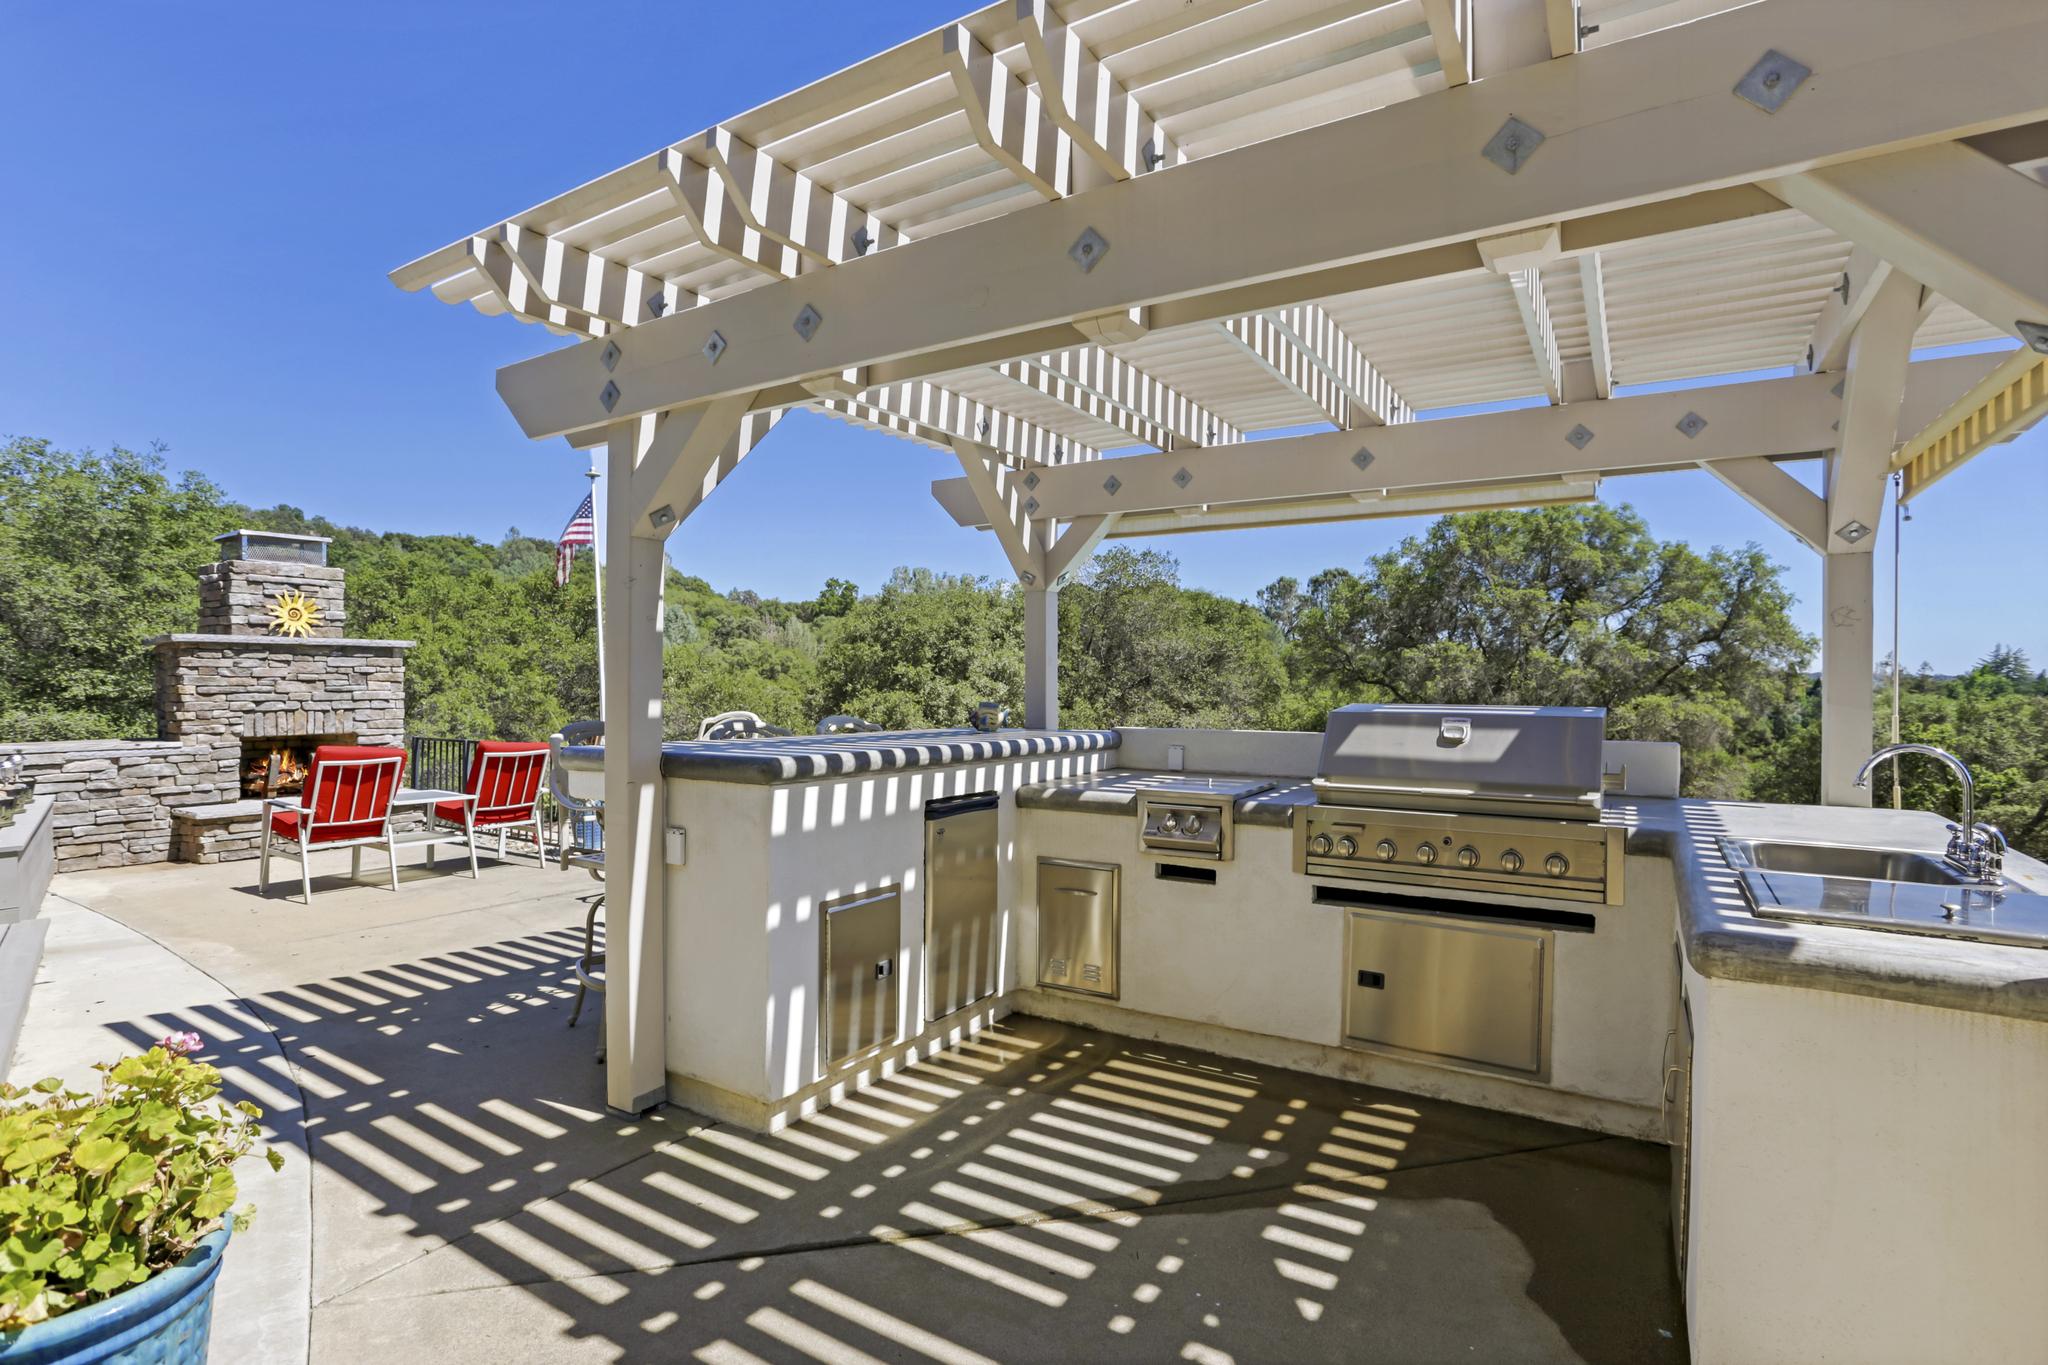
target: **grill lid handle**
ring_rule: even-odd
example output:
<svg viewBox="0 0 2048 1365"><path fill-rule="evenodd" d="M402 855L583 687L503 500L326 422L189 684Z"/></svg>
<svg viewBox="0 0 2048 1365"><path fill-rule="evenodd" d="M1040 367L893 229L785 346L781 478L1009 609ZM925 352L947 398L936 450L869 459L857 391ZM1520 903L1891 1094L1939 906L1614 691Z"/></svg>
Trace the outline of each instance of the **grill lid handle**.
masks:
<svg viewBox="0 0 2048 1365"><path fill-rule="evenodd" d="M1440 720L1438 740L1440 747L1458 747L1469 741L1472 733L1472 723L1469 718L1445 717Z"/></svg>

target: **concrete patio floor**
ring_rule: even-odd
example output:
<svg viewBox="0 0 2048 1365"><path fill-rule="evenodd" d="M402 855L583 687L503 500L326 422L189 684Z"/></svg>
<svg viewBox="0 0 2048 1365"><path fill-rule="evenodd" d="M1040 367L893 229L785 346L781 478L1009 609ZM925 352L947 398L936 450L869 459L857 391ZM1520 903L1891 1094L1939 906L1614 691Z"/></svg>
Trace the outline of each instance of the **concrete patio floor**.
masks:
<svg viewBox="0 0 2048 1365"><path fill-rule="evenodd" d="M401 893L324 878L312 906L256 897L253 863L69 875L54 889L50 944L12 1079L67 1073L177 1028L197 1028L234 1086L262 1105L291 1158L281 1175L250 1174L257 1224L230 1249L217 1311L214 1360L343 1362L428 1355L440 1362L552 1360L855 1361L1682 1361L1684 1320L1669 1256L1666 1152L1655 1146L1017 1017L771 1138L711 1125L675 1108L629 1123L603 1113L595 1011L566 1029L587 878L486 861L481 880L407 865Z"/></svg>

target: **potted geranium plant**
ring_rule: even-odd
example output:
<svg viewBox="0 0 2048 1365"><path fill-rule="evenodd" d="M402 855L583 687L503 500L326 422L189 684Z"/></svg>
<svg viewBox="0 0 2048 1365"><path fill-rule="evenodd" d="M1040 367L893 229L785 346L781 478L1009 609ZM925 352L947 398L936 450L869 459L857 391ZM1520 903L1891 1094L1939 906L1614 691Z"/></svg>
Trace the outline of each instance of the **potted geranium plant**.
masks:
<svg viewBox="0 0 2048 1365"><path fill-rule="evenodd" d="M250 1210L234 1211L237 1189L233 1166L259 1142L259 1109L220 1098L221 1073L191 1056L204 1046L196 1034L176 1032L143 1054L96 1066L102 1076L97 1095L74 1091L52 1078L25 1089L0 1085L0 1365L144 1358L176 1365L205 1365L214 1285L229 1232L246 1226ZM274 1170L283 1160L273 1148L265 1154Z"/></svg>

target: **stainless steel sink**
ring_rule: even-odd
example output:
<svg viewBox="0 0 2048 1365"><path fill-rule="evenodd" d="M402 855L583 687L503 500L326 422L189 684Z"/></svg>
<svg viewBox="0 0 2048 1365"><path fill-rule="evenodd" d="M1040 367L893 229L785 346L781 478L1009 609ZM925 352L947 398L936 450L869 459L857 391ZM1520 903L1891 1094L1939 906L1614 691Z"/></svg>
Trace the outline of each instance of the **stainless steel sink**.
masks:
<svg viewBox="0 0 2048 1365"><path fill-rule="evenodd" d="M1724 839L1721 844L1732 866L1763 871L1857 880L1952 885L1960 885L1964 878L1937 855L1919 851L1882 847L1781 841Z"/></svg>
<svg viewBox="0 0 2048 1365"><path fill-rule="evenodd" d="M2013 946L2048 947L2048 897L2011 883L1995 887L1970 884L1937 853L1888 847L1756 839L1719 839L1727 863L1736 871L1745 900L1757 917L1911 934L1961 938Z"/></svg>

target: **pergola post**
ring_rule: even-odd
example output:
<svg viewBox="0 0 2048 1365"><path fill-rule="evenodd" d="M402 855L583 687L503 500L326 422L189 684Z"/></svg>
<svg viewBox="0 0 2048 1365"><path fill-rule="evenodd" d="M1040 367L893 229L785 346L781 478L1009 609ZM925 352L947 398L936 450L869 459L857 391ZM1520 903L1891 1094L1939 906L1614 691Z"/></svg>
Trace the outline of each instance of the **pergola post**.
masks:
<svg viewBox="0 0 2048 1365"><path fill-rule="evenodd" d="M1033 729L1056 729L1059 725L1059 664L1058 585L1050 583L1025 587L1023 593L1025 620L1025 725Z"/></svg>
<svg viewBox="0 0 2048 1365"><path fill-rule="evenodd" d="M613 1110L638 1115L666 1096L665 879L660 853L666 801L662 774L665 535L644 536L645 509L635 503L633 476L656 422L637 420L616 425L608 432L607 557L604 591L609 628L605 642L607 735L605 764L607 973L604 1022L607 1054L606 1103Z"/></svg>
<svg viewBox="0 0 2048 1365"><path fill-rule="evenodd" d="M1879 288L1850 342L1837 447L1825 457L1826 536L1823 557L1822 698L1820 798L1827 805L1869 806L1870 789L1854 785L1855 775L1874 745L1874 551L1905 387L1912 337L1919 318L1921 285L1895 269Z"/></svg>

